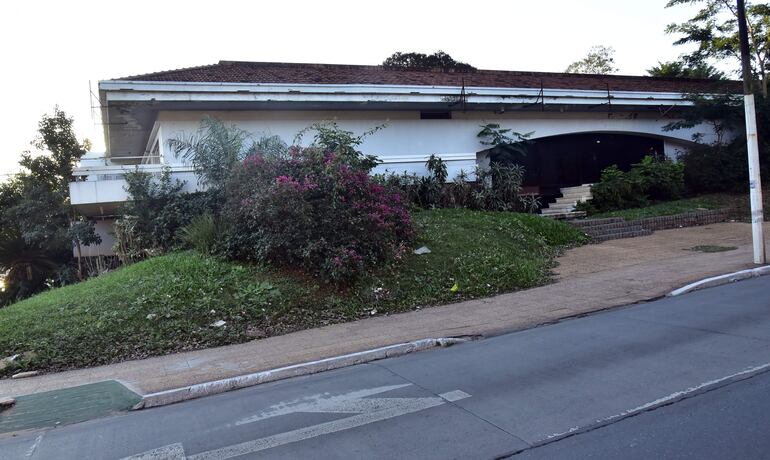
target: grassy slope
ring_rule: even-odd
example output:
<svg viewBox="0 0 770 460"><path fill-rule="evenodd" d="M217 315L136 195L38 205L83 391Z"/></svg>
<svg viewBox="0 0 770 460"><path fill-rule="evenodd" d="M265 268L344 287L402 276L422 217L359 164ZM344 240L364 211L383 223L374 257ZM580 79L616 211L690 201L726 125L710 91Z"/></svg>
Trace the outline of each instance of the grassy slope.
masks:
<svg viewBox="0 0 770 460"><path fill-rule="evenodd" d="M371 315L405 310L418 306L444 303L536 286L547 282L554 257L561 247L581 243L585 237L571 226L532 215L446 210L418 212L414 217L421 235L415 246L428 246L432 253L418 256L411 253L399 266L384 268L348 290L336 289L312 277L292 275L265 267L242 266L187 252L170 254L132 265L79 284L52 290L0 310L0 357L26 352L35 352L15 366L0 370L0 377L23 369L54 370L95 365L189 349L243 342L257 336L268 336ZM218 320L227 321L226 327L215 327L210 324Z"/></svg>

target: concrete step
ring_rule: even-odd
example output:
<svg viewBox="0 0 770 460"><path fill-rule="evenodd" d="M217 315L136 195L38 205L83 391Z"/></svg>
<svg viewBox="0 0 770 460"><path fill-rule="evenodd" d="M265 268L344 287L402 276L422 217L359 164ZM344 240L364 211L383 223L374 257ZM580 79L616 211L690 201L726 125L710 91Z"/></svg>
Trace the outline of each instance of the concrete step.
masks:
<svg viewBox="0 0 770 460"><path fill-rule="evenodd" d="M559 191L563 194L590 194L591 192L591 188L589 187L582 188L583 187L579 188L567 189L563 188Z"/></svg>
<svg viewBox="0 0 770 460"><path fill-rule="evenodd" d="M564 200L588 200L592 198L592 196L589 192L588 194L582 193L569 193L567 194L563 194L562 197L557 198L557 200L563 199Z"/></svg>
<svg viewBox="0 0 770 460"><path fill-rule="evenodd" d="M548 205L548 209L556 209L569 208L573 208L576 206L576 202L565 202L557 203L559 202L555 203L552 203Z"/></svg>
<svg viewBox="0 0 770 460"><path fill-rule="evenodd" d="M568 204L575 205L579 202L585 200L571 199L563 199L559 198L551 205L556 204Z"/></svg>
<svg viewBox="0 0 770 460"><path fill-rule="evenodd" d="M590 191L591 187L592 184L586 184L578 186L565 187L561 188L562 193L566 192L579 191Z"/></svg>
<svg viewBox="0 0 770 460"><path fill-rule="evenodd" d="M584 218L587 214L583 211L573 211L571 212L543 212L541 215L548 218L560 220L570 220Z"/></svg>

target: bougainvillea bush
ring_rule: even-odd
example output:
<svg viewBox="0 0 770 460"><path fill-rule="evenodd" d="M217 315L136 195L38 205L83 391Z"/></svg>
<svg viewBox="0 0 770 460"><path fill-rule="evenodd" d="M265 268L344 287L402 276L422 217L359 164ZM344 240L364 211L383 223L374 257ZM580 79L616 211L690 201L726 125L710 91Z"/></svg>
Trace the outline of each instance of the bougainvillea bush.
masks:
<svg viewBox="0 0 770 460"><path fill-rule="evenodd" d="M243 260L267 261L286 267L296 267L338 282L349 282L373 267L399 259L405 252L414 235L410 216L398 190L371 180L367 168L349 161L348 155L340 155L326 148L314 147L291 147L286 155L252 154L234 168L229 185L225 213L230 225L226 251L231 257Z"/></svg>

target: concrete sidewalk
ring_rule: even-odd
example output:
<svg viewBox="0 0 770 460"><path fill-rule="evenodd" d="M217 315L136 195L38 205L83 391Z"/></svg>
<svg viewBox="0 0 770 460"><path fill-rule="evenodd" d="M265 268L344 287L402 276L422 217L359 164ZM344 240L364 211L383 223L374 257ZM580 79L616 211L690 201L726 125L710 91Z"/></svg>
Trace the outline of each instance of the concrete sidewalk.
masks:
<svg viewBox="0 0 770 460"><path fill-rule="evenodd" d="M17 396L113 379L120 380L141 394L145 394L389 345L431 337L488 336L555 321L563 318L659 297L684 284L706 277L751 267L751 231L749 223L723 223L699 227L660 231L650 236L612 241L568 250L559 260L556 283L534 289L389 316L377 317L253 341L248 343L132 361L93 368L45 375L25 379L0 381L0 394ZM706 253L689 250L700 245L733 246L738 249L724 252Z"/></svg>

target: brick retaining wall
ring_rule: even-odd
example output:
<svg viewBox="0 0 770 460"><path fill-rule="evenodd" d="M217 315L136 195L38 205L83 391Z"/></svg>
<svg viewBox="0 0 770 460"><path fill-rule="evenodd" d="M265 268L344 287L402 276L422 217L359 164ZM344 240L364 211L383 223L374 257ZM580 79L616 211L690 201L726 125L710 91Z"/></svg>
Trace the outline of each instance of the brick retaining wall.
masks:
<svg viewBox="0 0 770 460"><path fill-rule="evenodd" d="M704 225L727 221L730 219L732 212L728 209L721 209L717 210L698 211L675 215L646 218L633 221L633 223L640 225L643 228L651 230L658 230L678 228Z"/></svg>

